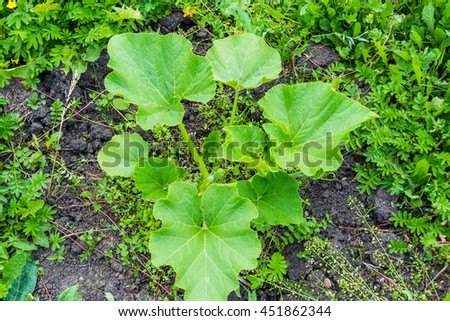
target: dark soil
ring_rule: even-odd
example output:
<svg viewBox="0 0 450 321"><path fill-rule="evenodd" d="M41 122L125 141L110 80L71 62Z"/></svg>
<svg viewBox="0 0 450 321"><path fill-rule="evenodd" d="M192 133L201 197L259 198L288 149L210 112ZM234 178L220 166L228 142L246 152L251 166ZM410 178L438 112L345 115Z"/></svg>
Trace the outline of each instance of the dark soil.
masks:
<svg viewBox="0 0 450 321"><path fill-rule="evenodd" d="M395 210L391 205L394 200L389 194L379 193L372 199L360 194L356 188L357 184L354 173L352 169L355 163L354 157L348 155L340 169L336 173L336 179L329 181L311 181L301 191L302 197L310 202L305 208L308 214L318 219L325 219L326 214L330 216L332 221L325 230L320 233L319 237L328 239L333 249L343 254L355 268L359 269L360 275L371 275L372 271L365 266L364 262L370 262L370 250L374 250L371 237L363 231L368 227L358 218L358 214L349 203L349 198L353 197L359 201L364 208L372 208L376 204L383 204L382 208L375 206L378 223L390 225L388 219ZM340 278L339 272L325 267L316 259L302 259L297 256L299 252L304 250L304 246L300 244L293 244L285 249L285 255L289 263L287 274L290 279L295 282L308 281L304 288L317 293L320 299L331 299L318 290L318 284L329 282L331 288L336 289L336 279ZM381 230L381 237L383 245L387 250L390 239L398 239L391 229ZM380 285L377 278L366 282L376 288ZM357 257L353 254L361 251L365 252L364 257ZM342 293L341 300L347 300L351 298ZM377 224L369 218L368 223L372 225Z"/></svg>
<svg viewBox="0 0 450 321"><path fill-rule="evenodd" d="M311 42L300 57L297 58L297 66L304 66L308 69L326 68L332 65L333 63L341 61L339 54L333 49L325 45L319 43Z"/></svg>
<svg viewBox="0 0 450 321"><path fill-rule="evenodd" d="M111 293L116 300L150 300L154 297L149 286L151 280L147 274L125 266L119 261L108 258L104 253L115 248L120 241L118 233L104 227L116 219L112 213L102 214L83 204L86 200L79 196L83 190L95 190L97 181L105 176L96 162L97 151L113 136L113 129L105 123L105 118L119 119L117 115L100 115L88 95L103 90L103 80L109 70L106 66L108 58L104 53L97 62L92 64L70 93L72 81L71 75L66 76L58 69L42 76L38 89L49 96L48 104L31 113L24 102L31 94L32 90L26 90L18 81L0 90L7 100L9 110L21 112L25 116L27 132L39 135L51 130L49 107L52 99L58 98L65 102L71 97L79 97L82 103L71 120L64 122L59 156L63 159L68 172L82 178L83 188L71 188L70 178L53 187L54 191L48 201L57 211L54 220L62 234L67 236L64 243L66 249L63 262L49 261L47 257L54 254L50 249L40 249L34 254L43 270L36 291L42 301L54 299L70 285L79 284L79 291L86 300L105 300L105 292ZM344 163L337 173L335 179L308 181L301 190L302 197L309 202L305 209L309 216L321 221L328 214L332 220L327 229L321 232L319 237L328 239L332 247L343 255L361 275L368 275L367 282L376 292L385 289L386 279L372 272L377 263L373 256L377 249L365 232L365 227L348 204L350 196L360 201L365 208L373 208L369 222L373 225L381 225L381 239L386 248L389 240L399 239L388 220L395 209L392 204L396 201L386 192L380 189L370 198L360 194L356 188L355 174L352 169L356 161L354 156L347 155ZM301 285L306 292L314 293L313 298L330 299L325 289L336 290L340 299L349 299L348 293L339 293L337 285L342 276L320 264L319 260L298 258L297 254L305 249L305 242L297 242L286 247L283 253L289 264L286 274L292 283ZM307 57L301 57L297 62L299 70L305 67L312 69L319 67L325 68L339 59L339 55L330 48L314 42L305 52ZM194 105L186 104L185 120L189 131L201 138L209 133L204 127L205 120ZM102 230L105 237L98 243L89 259L83 262L79 259L87 244L79 239L80 234L91 229ZM158 26L163 33L175 31L180 25L184 28L191 26L191 22L183 18L181 12L175 12L159 22ZM257 292L259 300L304 299L302 295L296 295L289 291L280 291L267 287ZM201 29L194 37L194 45L199 53L204 53L211 44L210 32ZM284 79L278 79L251 92L255 99L261 98L268 89ZM450 291L448 283L442 285L442 292ZM405 275L408 280L410 271L405 269ZM229 299L237 299L233 293ZM436 282L443 281L439 277Z"/></svg>
<svg viewBox="0 0 450 321"><path fill-rule="evenodd" d="M184 17L183 12L178 10L175 11L160 19L156 24L157 28L161 34L167 34L172 32L176 32L179 29L186 31L191 28L197 24L189 17Z"/></svg>

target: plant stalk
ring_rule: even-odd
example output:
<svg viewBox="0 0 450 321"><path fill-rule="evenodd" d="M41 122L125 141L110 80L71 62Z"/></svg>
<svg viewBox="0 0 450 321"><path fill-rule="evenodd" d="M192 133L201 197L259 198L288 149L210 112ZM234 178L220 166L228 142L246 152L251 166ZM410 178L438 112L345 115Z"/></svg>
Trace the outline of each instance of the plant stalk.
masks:
<svg viewBox="0 0 450 321"><path fill-rule="evenodd" d="M230 126L233 125L237 111L238 111L238 104L239 90L240 92L239 88L235 88L235 93L234 98L233 105L230 118L228 125Z"/></svg>
<svg viewBox="0 0 450 321"><path fill-rule="evenodd" d="M183 138L183 139L187 145L189 150L195 161L198 167L203 178L205 184L209 184L209 177L210 175L204 163L202 158L198 152L194 144L183 123L182 123L178 125L178 127Z"/></svg>
<svg viewBox="0 0 450 321"><path fill-rule="evenodd" d="M293 178L302 177L304 176L304 173L301 171L296 171L298 172L290 173L288 175Z"/></svg>

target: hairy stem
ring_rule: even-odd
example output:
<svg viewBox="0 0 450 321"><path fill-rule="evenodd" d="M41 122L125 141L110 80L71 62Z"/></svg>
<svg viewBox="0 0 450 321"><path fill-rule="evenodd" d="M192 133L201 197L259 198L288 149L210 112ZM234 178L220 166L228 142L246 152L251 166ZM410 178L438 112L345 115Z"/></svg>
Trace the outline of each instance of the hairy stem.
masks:
<svg viewBox="0 0 450 321"><path fill-rule="evenodd" d="M208 179L210 175L204 163L202 158L198 152L194 144L183 123L182 123L178 125L178 127L184 140L187 145L189 150L195 161L199 169L204 181L204 183L208 183L209 181Z"/></svg>
<svg viewBox="0 0 450 321"><path fill-rule="evenodd" d="M235 91L234 100L232 109L230 119L228 125L233 125L237 111L238 111L238 104L239 90L240 92L239 88L236 88Z"/></svg>

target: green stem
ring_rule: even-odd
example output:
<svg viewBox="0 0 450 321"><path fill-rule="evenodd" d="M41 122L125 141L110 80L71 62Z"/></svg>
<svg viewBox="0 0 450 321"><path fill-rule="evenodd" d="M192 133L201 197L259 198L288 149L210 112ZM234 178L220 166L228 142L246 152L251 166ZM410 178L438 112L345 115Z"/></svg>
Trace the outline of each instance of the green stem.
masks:
<svg viewBox="0 0 450 321"><path fill-rule="evenodd" d="M293 177L291 178L303 177L304 175L305 174L301 171L297 171L299 172L290 173L289 176Z"/></svg>
<svg viewBox="0 0 450 321"><path fill-rule="evenodd" d="M233 105L231 114L230 119L228 124L229 126L233 125L237 111L238 111L238 104L239 90L240 92L239 88L235 88L235 92Z"/></svg>
<svg viewBox="0 0 450 321"><path fill-rule="evenodd" d="M208 179L210 175L204 163L202 158L198 152L194 144L183 123L182 123L178 125L178 127L184 140L187 145L190 152L194 159L194 160L199 168L201 174L206 185L209 181Z"/></svg>

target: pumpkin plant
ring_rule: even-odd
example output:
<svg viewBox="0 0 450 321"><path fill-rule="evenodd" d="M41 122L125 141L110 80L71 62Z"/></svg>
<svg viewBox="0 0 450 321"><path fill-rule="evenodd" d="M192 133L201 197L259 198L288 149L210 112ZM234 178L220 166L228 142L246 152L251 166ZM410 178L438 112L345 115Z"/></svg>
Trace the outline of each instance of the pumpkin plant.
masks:
<svg viewBox="0 0 450 321"><path fill-rule="evenodd" d="M199 180L187 181L185 170L177 167L176 160L148 157L150 147L138 133L115 135L98 153L99 164L108 175L133 178L144 199L154 202L153 215L162 222L162 227L151 235L149 247L153 263L157 266L171 265L177 274L176 285L185 290L185 300L225 300L230 292L239 286L238 275L241 270L255 268L262 248L253 224L280 225L299 224L303 222L302 201L298 193L298 182L288 173L297 172L316 177L338 168L342 160L339 148L351 130L376 115L358 103L333 90L329 84L317 82L292 85L278 85L269 90L258 103L267 122L261 127L235 123L238 110L237 98L240 91L257 87L264 83L277 78L281 70L281 60L278 52L267 45L262 38L252 34L241 34L215 41L205 57L194 55L190 41L177 34L161 35L153 33L115 35L108 44L109 66L113 71L105 78L106 89L129 104L137 105L136 122L143 130L152 130L156 125L178 126L179 132L197 167ZM182 100L206 104L215 96L216 81L232 87L235 93L229 120L223 130L225 138L213 152L210 145L198 149L183 124L184 107ZM243 163L254 169L255 175L249 179L235 182L226 179L217 180L204 161L206 152L209 157ZM204 144L220 142L220 133L214 132L215 139L206 139Z"/></svg>

